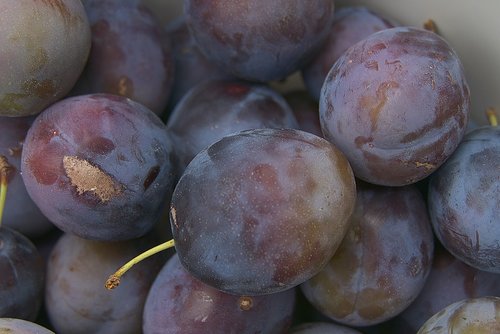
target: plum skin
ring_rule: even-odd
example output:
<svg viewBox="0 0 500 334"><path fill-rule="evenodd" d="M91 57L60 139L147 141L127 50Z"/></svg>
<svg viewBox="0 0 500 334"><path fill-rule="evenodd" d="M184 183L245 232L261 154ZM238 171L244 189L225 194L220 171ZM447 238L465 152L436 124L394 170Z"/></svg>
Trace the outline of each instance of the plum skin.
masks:
<svg viewBox="0 0 500 334"><path fill-rule="evenodd" d="M320 270L334 253L347 229L347 219L353 209L356 196L355 181L350 166L342 153L324 139L303 131L291 129L253 129L224 137L201 152L192 160L179 180L172 196L170 220L178 254L185 267L196 277L207 284L229 293L251 295L258 295L282 291L302 283Z"/></svg>
<svg viewBox="0 0 500 334"><path fill-rule="evenodd" d="M345 153L357 177L370 183L389 186L400 186L414 183L430 175L452 154L465 134L470 108L470 94L460 59L446 41L435 33L412 27L395 27L377 32L350 47L337 61L329 72L322 88L320 100L320 121L324 136Z"/></svg>
<svg viewBox="0 0 500 334"><path fill-rule="evenodd" d="M498 229L500 197L500 173L498 167L500 163L500 128L489 126L476 128L468 133L450 158L429 178L428 203L431 220L435 233L446 249L460 260L471 266L480 270L500 274L500 247L498 241L499 229Z"/></svg>
<svg viewBox="0 0 500 334"><path fill-rule="evenodd" d="M124 97L107 94L91 94L67 98L53 105L38 116L29 130L23 148L21 170L27 191L44 215L63 231L73 233L83 238L98 240L125 240L142 236L150 230L159 217L164 206L169 200L176 178L175 166L176 160L171 139L164 124L157 115L142 105Z"/></svg>
<svg viewBox="0 0 500 334"><path fill-rule="evenodd" d="M0 57L2 61L0 65L0 116L25 116L37 114L51 104L64 97L71 89L79 77L86 63L91 48L91 36L90 25L82 3L78 0L36 1L27 1L9 0L2 2L2 20L0 24Z"/></svg>
<svg viewBox="0 0 500 334"><path fill-rule="evenodd" d="M189 29L201 52L210 60L238 78L254 81L265 82L284 78L303 66L320 47L327 36L328 30L324 28L330 26L333 19L334 9L334 2L330 0L311 1L287 0L264 1L260 0L228 1L211 1L189 0L184 2L184 11Z"/></svg>

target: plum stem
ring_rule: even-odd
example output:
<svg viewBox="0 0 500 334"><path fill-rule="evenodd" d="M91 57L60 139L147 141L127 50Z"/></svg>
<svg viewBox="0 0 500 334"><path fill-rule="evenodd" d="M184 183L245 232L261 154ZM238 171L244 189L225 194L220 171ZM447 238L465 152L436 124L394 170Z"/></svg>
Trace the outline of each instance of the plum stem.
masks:
<svg viewBox="0 0 500 334"><path fill-rule="evenodd" d="M2 224L3 213L5 205L6 200L7 186L7 180L8 172L10 171L11 167L11 166L8 162L6 157L2 155L0 155L0 228Z"/></svg>
<svg viewBox="0 0 500 334"><path fill-rule="evenodd" d="M158 245L140 254L129 261L124 265L117 270L114 274L110 275L108 279L105 284L106 289L110 290L116 288L120 284L120 280L123 274L124 274L136 264L149 257L161 251L166 250L174 246L175 244L173 239Z"/></svg>
<svg viewBox="0 0 500 334"><path fill-rule="evenodd" d="M434 20L430 19L429 19L423 24L423 28L434 33L438 34L438 31L437 26Z"/></svg>
<svg viewBox="0 0 500 334"><path fill-rule="evenodd" d="M498 126L498 121L496 113L494 108L491 107L486 110L486 115L488 119L490 125L495 127Z"/></svg>

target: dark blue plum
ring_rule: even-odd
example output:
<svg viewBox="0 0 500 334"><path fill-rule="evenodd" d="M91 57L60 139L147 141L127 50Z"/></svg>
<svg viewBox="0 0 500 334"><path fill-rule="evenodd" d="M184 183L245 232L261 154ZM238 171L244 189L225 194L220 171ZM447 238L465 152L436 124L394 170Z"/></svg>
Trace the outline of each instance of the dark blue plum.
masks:
<svg viewBox="0 0 500 334"><path fill-rule="evenodd" d="M273 0L212 1L186 0L184 4L184 11L189 29L200 50L212 61L239 78L255 81L265 82L282 79L299 69L319 50L328 34L328 28L333 20L334 6L334 1L328 0L307 1L297 0Z"/></svg>
<svg viewBox="0 0 500 334"><path fill-rule="evenodd" d="M500 274L500 229L499 225L500 207L500 128L492 126L478 127L468 133L453 154L439 170L430 177L428 195L429 212L435 233L446 249L460 260L477 269Z"/></svg>

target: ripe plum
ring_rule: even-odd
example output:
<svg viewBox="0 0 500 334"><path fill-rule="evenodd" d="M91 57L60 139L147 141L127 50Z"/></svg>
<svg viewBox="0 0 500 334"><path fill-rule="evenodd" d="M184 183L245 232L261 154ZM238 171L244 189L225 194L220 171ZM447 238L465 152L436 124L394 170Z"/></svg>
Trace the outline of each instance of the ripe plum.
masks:
<svg viewBox="0 0 500 334"><path fill-rule="evenodd" d="M39 115L28 132L23 148L21 170L28 193L44 214L57 226L66 232L73 233L85 238L100 240L122 240L138 237L150 230L159 217L164 206L169 200L176 178L174 170L175 158L173 144L164 124L154 113L142 105L124 97L107 94L92 94L67 98L54 104Z"/></svg>
<svg viewBox="0 0 500 334"><path fill-rule="evenodd" d="M469 265L481 270L500 273L500 231L498 226L500 214L500 127L484 126L470 131L464 138L457 149L442 167L431 176L429 182L428 203L431 220L436 235L447 250L455 256Z"/></svg>
<svg viewBox="0 0 500 334"><path fill-rule="evenodd" d="M166 26L166 31L171 42L174 61L175 72L172 90L168 103L168 111L172 111L179 101L191 88L205 80L231 80L235 78L223 70L223 67L218 66L207 59L199 50L190 34L186 23L185 16L181 16Z"/></svg>
<svg viewBox="0 0 500 334"><path fill-rule="evenodd" d="M320 120L324 135L346 154L357 177L371 183L392 186L399 186L414 183L430 175L452 154L464 136L469 116L470 104L469 90L459 57L445 40L437 34L423 29L408 27L395 27L376 32L350 47L337 61L331 69L322 88L320 103Z"/></svg>
<svg viewBox="0 0 500 334"><path fill-rule="evenodd" d="M2 18L0 22L0 90L0 116L25 116L37 114L54 102L64 97L71 89L82 72L88 57L91 45L91 36L90 27L87 16L80 0L34 1L2 0L0 9Z"/></svg>
<svg viewBox="0 0 500 334"><path fill-rule="evenodd" d="M333 20L334 6L334 1L330 0L305 1L299 0L276 0L272 1L262 0L216 1L185 0L184 5L184 11L189 29L199 48L209 59L237 77L248 80L265 82L284 78L304 65L311 56L319 50L328 34L328 28Z"/></svg>
<svg viewBox="0 0 500 334"><path fill-rule="evenodd" d="M356 196L355 181L350 166L342 153L324 139L303 131L292 129L254 129L226 136L202 151L191 161L177 184L172 197L170 218L176 250L184 266L196 277L205 283L226 292L243 295L257 295L283 291L304 282L323 268L338 247L348 228L348 218L352 212Z"/></svg>
<svg viewBox="0 0 500 334"><path fill-rule="evenodd" d="M381 323L399 314L418 296L423 287L431 268L434 241L425 203L420 192L414 186L396 187L379 187L366 184L358 184L358 195L355 210L350 219L350 226L346 236L328 264L321 272L301 285L302 291L311 304L327 316L336 321L351 326L368 326Z"/></svg>
<svg viewBox="0 0 500 334"><path fill-rule="evenodd" d="M177 143L179 161L184 168L197 153L224 136L244 130L259 128L298 128L298 123L290 107L281 95L269 87L239 81L209 80L193 87L181 100L171 114L167 126Z"/></svg>
<svg viewBox="0 0 500 334"><path fill-rule="evenodd" d="M286 333L290 326L295 303L295 289L291 289L270 295L248 297L224 293L199 281L186 271L180 262L178 256L174 255L161 270L154 282L149 292L144 309L144 318L143 330L144 334L179 333L185 333L189 329L189 334L206 333L244 334L263 333L275 334Z"/></svg>
<svg viewBox="0 0 500 334"><path fill-rule="evenodd" d="M42 303L45 271L42 259L36 248L30 240L19 232L4 226L0 226L0 317L5 317L16 318L33 321L36 319Z"/></svg>
<svg viewBox="0 0 500 334"><path fill-rule="evenodd" d="M320 96L321 88L328 73L335 62L349 47L378 31L396 26L398 24L383 17L379 14L374 12L366 7L358 6L350 6L348 7L343 7L335 11L333 21L326 41L320 52L305 66L301 70L304 83L308 91L314 99L319 100Z"/></svg>
<svg viewBox="0 0 500 334"><path fill-rule="evenodd" d="M83 2L91 27L92 35L92 45L89 59L83 72L71 93L73 95L81 95L93 93L109 93L127 97L144 105L159 115L163 113L172 87L174 71L174 61L170 45L166 39L166 34L149 9L137 0L85 0Z"/></svg>
<svg viewBox="0 0 500 334"><path fill-rule="evenodd" d="M130 257L150 247L158 240L149 234L145 237L124 241L110 242L87 240L65 233L57 242L51 252L47 267L47 276L45 288L45 306L50 322L57 333L94 333L98 334L129 333L133 334L141 332L142 322L142 314L147 294L155 278L165 261L162 256L151 258L140 263L129 274L118 290L111 293L102 290L102 284L110 267L117 266Z"/></svg>
<svg viewBox="0 0 500 334"><path fill-rule="evenodd" d="M416 333L426 320L445 307L453 303L464 299L488 296L500 296L500 275L483 271L470 267L446 251L438 241L434 256L433 263L431 271L423 289L415 301L399 315L393 321L399 333Z"/></svg>

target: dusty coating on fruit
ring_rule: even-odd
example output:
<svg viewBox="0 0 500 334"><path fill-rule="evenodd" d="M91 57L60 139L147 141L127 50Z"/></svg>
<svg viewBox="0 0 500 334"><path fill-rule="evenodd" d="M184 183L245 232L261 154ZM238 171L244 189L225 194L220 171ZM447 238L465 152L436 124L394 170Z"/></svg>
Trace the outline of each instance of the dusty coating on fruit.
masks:
<svg viewBox="0 0 500 334"><path fill-rule="evenodd" d="M92 165L88 161L72 156L63 156L63 164L66 174L77 191L80 195L86 192L90 192L96 195L103 202L107 202L116 196L120 195L123 191L123 187L113 180L113 178L97 167Z"/></svg>

